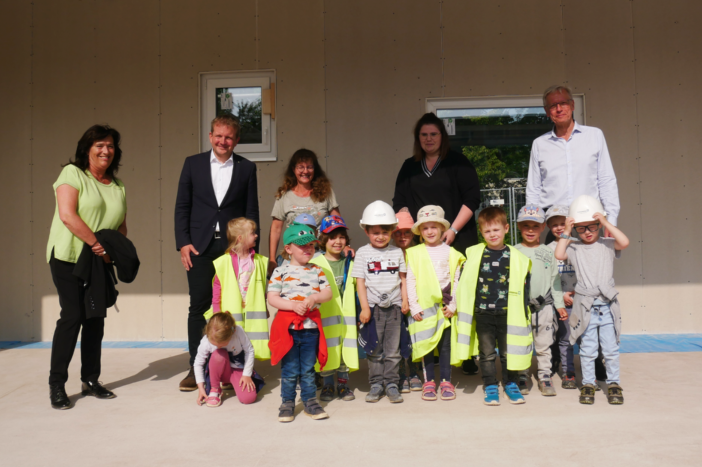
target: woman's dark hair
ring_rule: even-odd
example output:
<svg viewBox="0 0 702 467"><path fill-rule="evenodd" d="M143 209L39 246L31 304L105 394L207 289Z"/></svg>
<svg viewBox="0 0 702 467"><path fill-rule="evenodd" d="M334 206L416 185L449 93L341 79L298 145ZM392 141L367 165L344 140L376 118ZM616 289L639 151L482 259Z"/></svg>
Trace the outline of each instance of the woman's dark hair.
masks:
<svg viewBox="0 0 702 467"><path fill-rule="evenodd" d="M421 129L424 125L433 125L437 127L441 134L441 143L439 152L440 158L443 160L446 156L450 148L449 137L444 125L443 120L439 118L433 113L425 113L417 122L413 130L414 138L413 158L417 161L421 161L426 155L421 146L419 136Z"/></svg>
<svg viewBox="0 0 702 467"><path fill-rule="evenodd" d="M310 196L314 202L320 202L325 200L330 196L332 191L331 184L324 171L319 164L317 156L313 151L306 149L299 149L292 156L283 177L283 184L277 189L276 198L279 199L288 191L294 188L297 184L297 179L295 175L295 167L301 162L312 162L314 167L314 175L312 183L312 191Z"/></svg>
<svg viewBox="0 0 702 467"><path fill-rule="evenodd" d="M103 140L111 136L114 142L115 150L113 161L106 171L106 174L113 179L119 167L122 153L120 146L120 133L116 130L107 125L94 125L86 131L78 142L74 160L69 160L68 164L74 165L84 171L89 168L89 151L95 141Z"/></svg>

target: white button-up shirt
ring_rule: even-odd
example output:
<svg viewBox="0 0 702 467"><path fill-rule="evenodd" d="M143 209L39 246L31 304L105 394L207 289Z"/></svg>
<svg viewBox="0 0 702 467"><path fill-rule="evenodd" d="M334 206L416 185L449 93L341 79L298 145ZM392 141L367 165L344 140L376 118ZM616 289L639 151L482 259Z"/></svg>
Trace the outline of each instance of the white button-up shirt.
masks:
<svg viewBox="0 0 702 467"><path fill-rule="evenodd" d="M599 199L602 203L609 221L616 226L620 207L617 182L604 136L601 129L580 125L575 121L573 131L568 141L563 138L556 137L555 129L534 140L531 152L526 193L526 204L533 204L546 208L556 204L569 206L579 195L589 195Z"/></svg>
<svg viewBox="0 0 702 467"><path fill-rule="evenodd" d="M210 161L212 182L218 205L220 206L230 186L234 167L233 156L230 156L228 160L222 163L217 159L213 151L211 151ZM216 226L216 231L220 231L219 222Z"/></svg>

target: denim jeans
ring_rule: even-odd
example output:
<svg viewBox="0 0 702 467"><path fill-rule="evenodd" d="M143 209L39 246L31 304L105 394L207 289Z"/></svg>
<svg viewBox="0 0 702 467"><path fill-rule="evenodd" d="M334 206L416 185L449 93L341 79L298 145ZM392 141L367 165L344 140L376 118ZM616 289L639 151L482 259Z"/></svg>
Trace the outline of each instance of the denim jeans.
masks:
<svg viewBox="0 0 702 467"><path fill-rule="evenodd" d="M506 354L507 342L507 317L506 312L498 314L494 313L476 313L474 317L476 321L476 331L478 340L479 352L479 364L483 380L484 386L496 385L498 381L496 377L496 366L495 362L497 357L496 346L500 349L500 358L502 369L502 376L503 386L510 382L518 382L518 371L507 371L507 358Z"/></svg>
<svg viewBox="0 0 702 467"><path fill-rule="evenodd" d="M376 326L376 330L378 338L378 343L373 352L368 355L369 365L369 381L372 386L379 386L399 383L399 365L401 358L399 347L400 343L401 321L401 307L396 305L391 305L390 307L382 308L378 306L374 306L372 311Z"/></svg>
<svg viewBox="0 0 702 467"><path fill-rule="evenodd" d="M574 357L573 347L570 343L570 331L569 320L558 320L558 325L556 337L556 342L552 348L552 350L556 350L558 355L560 355L561 364L561 368L564 374L570 376L575 376ZM573 308L566 308L569 317Z"/></svg>
<svg viewBox="0 0 702 467"><path fill-rule="evenodd" d="M281 360L281 394L283 402L296 400L296 387L299 376L301 397L303 402L316 398L315 372L314 367L317 360L317 352L320 334L318 329L310 329L294 330L290 329L290 333L293 338L293 346Z"/></svg>
<svg viewBox="0 0 702 467"><path fill-rule="evenodd" d="M595 384L595 360L598 356L600 346L604 357L607 376L607 384L620 383L619 368L619 346L615 332L612 314L608 305L596 305L590 309L590 321L580 340L580 358L583 384Z"/></svg>

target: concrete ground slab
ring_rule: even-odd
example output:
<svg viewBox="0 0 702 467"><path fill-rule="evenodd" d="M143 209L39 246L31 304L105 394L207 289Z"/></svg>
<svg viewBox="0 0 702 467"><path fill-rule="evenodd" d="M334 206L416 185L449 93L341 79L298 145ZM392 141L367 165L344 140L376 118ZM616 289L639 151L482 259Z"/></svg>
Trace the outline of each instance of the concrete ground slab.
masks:
<svg viewBox="0 0 702 467"><path fill-rule="evenodd" d="M267 384L254 405L242 406L230 390L221 407L213 409L196 405L196 393L181 393L176 388L187 367L187 354L180 349L104 349L102 382L119 396L113 401L80 396L79 349L71 366L67 390L75 405L70 411L51 410L47 383L50 349L14 349L0 351L0 449L2 465L44 466L205 465L267 466L298 465L413 465L439 462L445 465L507 466L522 465L557 466L629 465L646 466L674 465L699 466L702 455L702 405L698 400L702 379L702 352L621 355L624 406L610 406L600 391L593 407L578 404L578 391L562 389L556 376L557 397L545 398L534 389L523 406L511 406L502 394L501 407L483 406L480 376L465 376L454 368L457 396L455 401L422 402L419 393L405 394L403 404L390 404L386 398L374 405L362 401L368 389L366 366L350 375L357 399L351 402L336 400L324 404L331 418L317 422L301 414L302 404L298 403L296 420L288 424L277 423L277 410L280 403L279 368L257 361L256 370L266 377Z"/></svg>

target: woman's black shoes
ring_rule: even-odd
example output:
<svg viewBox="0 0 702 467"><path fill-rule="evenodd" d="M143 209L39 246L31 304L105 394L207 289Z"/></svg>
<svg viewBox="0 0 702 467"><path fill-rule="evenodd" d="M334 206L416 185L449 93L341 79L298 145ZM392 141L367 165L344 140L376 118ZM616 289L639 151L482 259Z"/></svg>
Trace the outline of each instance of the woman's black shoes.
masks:
<svg viewBox="0 0 702 467"><path fill-rule="evenodd" d="M63 410L71 408L71 403L63 385L50 385L50 399L52 408L60 410Z"/></svg>
<svg viewBox="0 0 702 467"><path fill-rule="evenodd" d="M82 395L86 396L89 395L94 396L100 399L109 399L117 397L114 393L107 389L98 382L96 381L90 381L88 382L82 382Z"/></svg>

